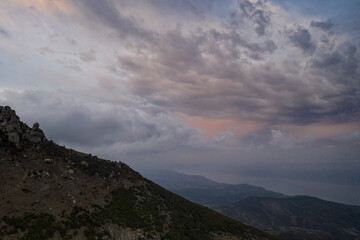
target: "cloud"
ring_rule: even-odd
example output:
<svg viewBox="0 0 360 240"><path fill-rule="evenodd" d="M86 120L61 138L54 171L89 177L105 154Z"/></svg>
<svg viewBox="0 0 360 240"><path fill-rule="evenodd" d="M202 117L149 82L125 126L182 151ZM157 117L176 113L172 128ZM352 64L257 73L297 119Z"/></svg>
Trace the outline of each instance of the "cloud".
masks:
<svg viewBox="0 0 360 240"><path fill-rule="evenodd" d="M238 3L242 16L244 16L251 20L255 25L255 30L259 37L265 34L266 27L270 25L270 19L271 13L262 9L266 9L266 4L262 1L258 1L254 3L251 2L247 0L239 0Z"/></svg>
<svg viewBox="0 0 360 240"><path fill-rule="evenodd" d="M320 70L322 70L324 74L329 73L329 78L335 81L343 82L343 83L354 80L354 77L357 77L359 73L359 66L360 54L357 46L351 43L345 43L338 48L334 51L330 53L323 53L313 60L314 67L316 67ZM338 78L342 78L341 80Z"/></svg>
<svg viewBox="0 0 360 240"><path fill-rule="evenodd" d="M285 133L280 130L272 130L274 129L270 130L271 134L271 138L270 145L277 146L281 148L289 149L296 148L304 148L305 145L314 142L314 139L310 136L306 136L303 138L296 138L291 135L292 134Z"/></svg>
<svg viewBox="0 0 360 240"><path fill-rule="evenodd" d="M78 44L76 40L75 39L67 38L68 43L73 46L77 46Z"/></svg>
<svg viewBox="0 0 360 240"><path fill-rule="evenodd" d="M300 26L294 26L293 28L287 31L287 34L290 41L294 46L298 47L305 53L307 53L312 54L316 49L316 44L312 41L311 36L311 35L308 30Z"/></svg>
<svg viewBox="0 0 360 240"><path fill-rule="evenodd" d="M83 71L81 67L80 66L80 62L77 60L72 58L66 57L61 58L63 59L57 59L56 61L65 67L65 68L70 69L74 71L79 72L79 73Z"/></svg>
<svg viewBox="0 0 360 240"><path fill-rule="evenodd" d="M14 92L8 90L1 93L5 99L0 99L1 105L9 105L17 111L23 121L27 122L30 126L33 122L39 122L47 137L60 144L64 144L86 150L96 149L100 152L105 153L104 149L117 147L111 151L124 154L135 152L138 154L149 149L150 144L152 152L157 152L166 148L170 149L178 146L196 144L195 140L199 137L199 133L195 130L188 127L179 121L168 116L163 113L156 111L151 107L145 107L139 108L135 105L125 106L119 103L103 102L96 99L85 96L79 95L75 98L71 93L61 92L35 91Z"/></svg>
<svg viewBox="0 0 360 240"><path fill-rule="evenodd" d="M360 131L354 131L347 134L345 134L335 137L334 140L335 141L339 144L344 144L348 146L355 147L359 147L360 143Z"/></svg>
<svg viewBox="0 0 360 240"><path fill-rule="evenodd" d="M325 21L311 21L310 25L311 27L318 28L326 32L331 32L329 31L333 30L335 24L333 23L331 19L329 19Z"/></svg>
<svg viewBox="0 0 360 240"><path fill-rule="evenodd" d="M88 15L90 19L95 17L96 19L101 21L104 25L114 29L118 32L118 38L126 38L128 37L150 41L152 37L152 32L145 29L140 24L135 18L131 17L124 17L118 9L118 7L122 7L122 1L118 2L110 0L101 1L92 0L88 1L78 1L77 4L79 10Z"/></svg>
<svg viewBox="0 0 360 240"><path fill-rule="evenodd" d="M8 32L0 26L0 33L1 35L6 37L9 38L10 36Z"/></svg>
<svg viewBox="0 0 360 240"><path fill-rule="evenodd" d="M213 9L215 1L211 0L195 1L184 0L174 1L158 0L151 1L150 7L154 8L159 14L166 15L178 15L183 18L184 16L197 19L204 19L209 12ZM144 1L138 1L137 8L148 4L146 0ZM127 4L132 4L131 1L127 1Z"/></svg>
<svg viewBox="0 0 360 240"><path fill-rule="evenodd" d="M326 122L354 121L359 114L356 80L359 76L358 63L359 57L358 44L350 44L338 31L328 38L331 43L322 43L322 35L314 31L318 27L331 25L330 19L322 24L318 21L311 21L312 28L306 29L298 24L270 1L237 1L233 4L208 1L195 2L181 1L174 3L166 1L141 2L108 0L103 2L93 1L65 2L78 14L58 13L51 23L55 25L59 22L71 22L74 27L60 35L52 33L47 34L56 36L57 41L46 45L40 50L44 55L54 50L53 56L48 55L66 68L73 70L85 79L94 76L91 82L104 90L110 91L120 85L128 91L165 111L215 119L223 119L256 121L264 125L284 124L301 125ZM237 24L233 26L231 17L220 20L220 16L231 16L237 19ZM188 18L178 18L186 12L191 12ZM69 39L75 39L78 44L74 47ZM299 56L298 49L305 54ZM105 40L107 44L98 45ZM92 63L93 69L86 63ZM83 35L76 33L83 31Z"/></svg>
<svg viewBox="0 0 360 240"><path fill-rule="evenodd" d="M53 54L56 52L48 47L41 47L43 48L39 48L38 50L40 54L44 56L48 54Z"/></svg>
<svg viewBox="0 0 360 240"><path fill-rule="evenodd" d="M91 49L92 50L90 50L86 52L81 52L80 55L80 59L85 62L89 63L90 62L96 61L95 52L95 51Z"/></svg>

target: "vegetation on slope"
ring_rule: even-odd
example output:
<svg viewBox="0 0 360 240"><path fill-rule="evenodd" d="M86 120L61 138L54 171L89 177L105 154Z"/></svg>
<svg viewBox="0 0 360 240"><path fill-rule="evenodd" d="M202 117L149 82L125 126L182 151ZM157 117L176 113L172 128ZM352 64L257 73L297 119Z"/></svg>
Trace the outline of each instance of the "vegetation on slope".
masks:
<svg viewBox="0 0 360 240"><path fill-rule="evenodd" d="M105 223L113 223L121 227L129 227L133 229L142 229L145 233L146 239L152 239L156 236L161 236L161 239L177 239L181 240L192 239L209 239L212 233L222 232L245 237L255 235L260 238L269 239L268 235L257 230L248 227L240 223L209 209L190 202L150 182L144 185L125 188L120 188L112 192L111 199L108 204L103 207L94 204L91 211L78 207L74 207L73 211L68 215L64 215L62 220L58 221L49 213L33 214L25 214L21 217L3 217L2 219L0 236L18 233L19 231L24 232L22 239L26 240L47 239L52 237L56 234L60 235L62 239L70 239L82 229L85 236L89 239L101 239L102 237L111 235L104 228Z"/></svg>

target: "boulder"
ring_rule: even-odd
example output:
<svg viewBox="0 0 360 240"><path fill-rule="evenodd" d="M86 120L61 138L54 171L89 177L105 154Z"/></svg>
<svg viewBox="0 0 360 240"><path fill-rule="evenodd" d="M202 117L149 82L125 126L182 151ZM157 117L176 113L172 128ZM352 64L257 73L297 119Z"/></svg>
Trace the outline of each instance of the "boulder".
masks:
<svg viewBox="0 0 360 240"><path fill-rule="evenodd" d="M8 135L8 141L13 142L11 143L15 144L16 148L21 148L20 141L19 133L18 132L14 126L9 124L6 127L7 137Z"/></svg>
<svg viewBox="0 0 360 240"><path fill-rule="evenodd" d="M53 160L49 158L45 158L47 159L44 159L44 162L49 164L50 163L54 162L53 161Z"/></svg>
<svg viewBox="0 0 360 240"><path fill-rule="evenodd" d="M88 167L88 163L86 161L82 161L81 164L83 166Z"/></svg>
<svg viewBox="0 0 360 240"><path fill-rule="evenodd" d="M28 139L30 142L38 144L43 142L45 138L45 136L43 132L39 127L39 123L34 123L33 127L32 127L28 137Z"/></svg>

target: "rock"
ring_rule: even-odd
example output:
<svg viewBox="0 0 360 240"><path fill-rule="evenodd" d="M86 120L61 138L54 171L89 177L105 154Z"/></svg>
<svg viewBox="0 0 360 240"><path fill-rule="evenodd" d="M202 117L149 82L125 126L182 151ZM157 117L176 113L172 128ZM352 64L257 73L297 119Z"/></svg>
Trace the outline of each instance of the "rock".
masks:
<svg viewBox="0 0 360 240"><path fill-rule="evenodd" d="M8 124L3 125L3 128L7 134L8 138L8 141L13 143L14 145L15 143L16 148L21 148L20 141L19 133L16 127L18 125L13 122L5 122Z"/></svg>
<svg viewBox="0 0 360 240"><path fill-rule="evenodd" d="M88 167L88 163L86 161L82 161L81 164L83 166Z"/></svg>
<svg viewBox="0 0 360 240"><path fill-rule="evenodd" d="M43 142L45 138L45 136L43 132L39 127L39 123L34 123L33 127L31 129L30 133L28 137L28 139L30 142L38 144Z"/></svg>
<svg viewBox="0 0 360 240"><path fill-rule="evenodd" d="M14 144L16 148L21 149L21 142L25 140L29 140L30 142L38 144L47 141L43 132L39 127L39 123L35 123L31 129L26 124L21 122L19 117L17 116L15 111L8 106L0 106L0 130L4 136L2 137L2 141L7 141Z"/></svg>
<svg viewBox="0 0 360 240"><path fill-rule="evenodd" d="M13 143L15 144L16 148L20 149L21 147L20 143L20 139L18 133L14 132L10 133L8 133L8 140Z"/></svg>
<svg viewBox="0 0 360 240"><path fill-rule="evenodd" d="M73 174L75 173L75 171L71 169L70 170L69 168L68 173Z"/></svg>
<svg viewBox="0 0 360 240"><path fill-rule="evenodd" d="M42 186L39 190L41 192L43 192L49 189L50 189L50 185L46 185Z"/></svg>
<svg viewBox="0 0 360 240"><path fill-rule="evenodd" d="M49 158L45 158L47 159L44 159L44 162L48 164L53 162L53 160Z"/></svg>

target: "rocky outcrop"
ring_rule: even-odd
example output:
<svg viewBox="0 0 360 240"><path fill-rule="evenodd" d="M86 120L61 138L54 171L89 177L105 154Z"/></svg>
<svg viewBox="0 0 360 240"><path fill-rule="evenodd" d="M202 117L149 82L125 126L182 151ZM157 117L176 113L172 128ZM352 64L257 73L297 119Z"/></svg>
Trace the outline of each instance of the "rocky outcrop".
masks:
<svg viewBox="0 0 360 240"><path fill-rule="evenodd" d="M15 111L8 106L0 106L0 121L1 141L7 141L13 144L18 148L21 148L23 141L28 141L35 144L40 144L47 141L43 131L39 128L39 124L35 123L32 128L28 127L25 123L21 122L19 117L17 116Z"/></svg>
<svg viewBox="0 0 360 240"><path fill-rule="evenodd" d="M39 127L39 123L34 123L33 127L31 129L30 133L28 137L28 139L30 142L38 144L43 142L45 138L45 136L43 132Z"/></svg>

